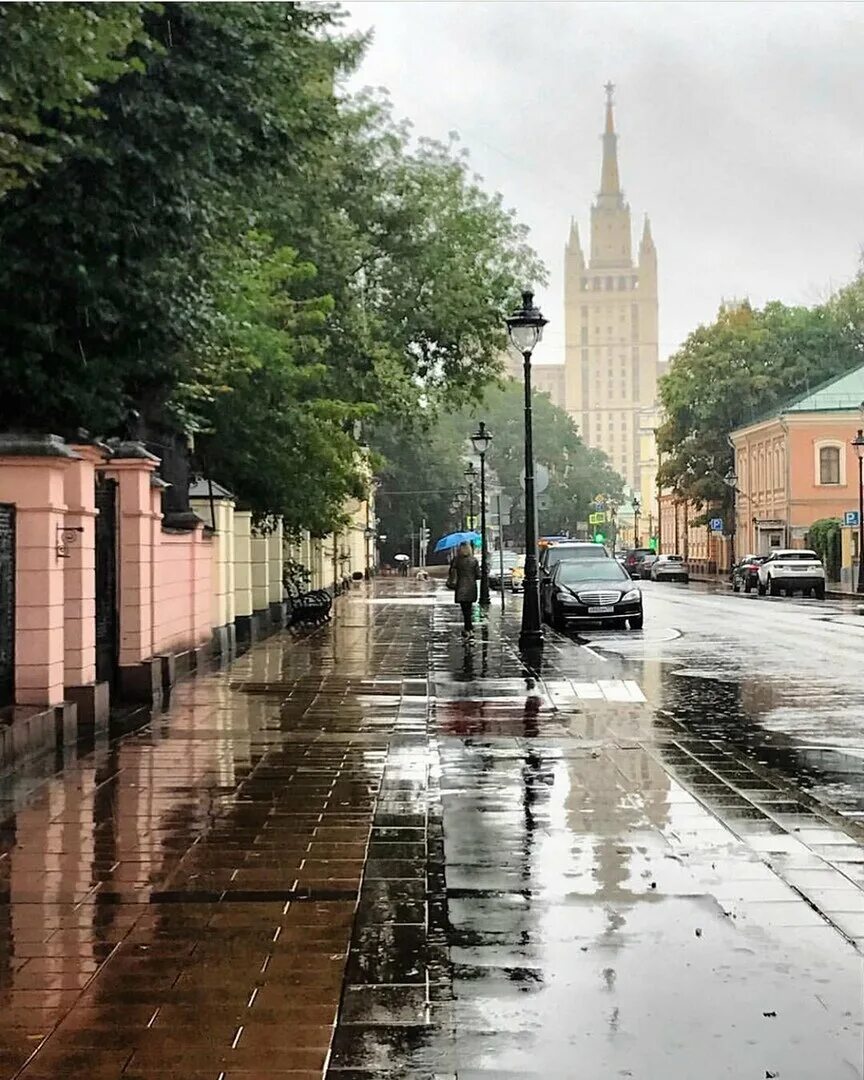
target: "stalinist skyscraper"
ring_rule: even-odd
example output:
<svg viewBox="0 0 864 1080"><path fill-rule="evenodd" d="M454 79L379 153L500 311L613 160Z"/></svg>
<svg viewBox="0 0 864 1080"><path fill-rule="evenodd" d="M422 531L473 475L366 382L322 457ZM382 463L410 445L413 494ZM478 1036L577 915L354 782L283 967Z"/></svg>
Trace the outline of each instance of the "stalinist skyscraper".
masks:
<svg viewBox="0 0 864 1080"><path fill-rule="evenodd" d="M576 222L572 222L565 253L565 341L564 404L590 446L603 450L627 484L642 496L645 514L654 497L654 441L651 433L655 425L658 353L657 255L646 216L635 264L631 252L631 210L621 190L613 109L613 85L607 84L600 191L591 208L590 253L586 262Z"/></svg>

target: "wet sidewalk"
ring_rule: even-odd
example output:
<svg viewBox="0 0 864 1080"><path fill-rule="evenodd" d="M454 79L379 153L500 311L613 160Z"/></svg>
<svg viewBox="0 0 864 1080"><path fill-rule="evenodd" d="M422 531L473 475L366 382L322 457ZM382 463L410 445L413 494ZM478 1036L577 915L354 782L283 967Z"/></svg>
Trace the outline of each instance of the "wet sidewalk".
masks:
<svg viewBox="0 0 864 1080"><path fill-rule="evenodd" d="M664 1080L861 1078L864 847L751 763L654 705L636 669L550 634L539 676L525 670L514 647L515 617L493 614L470 647L459 641L457 610L433 584L382 580L341 600L333 625L302 641L284 635L261 644L227 670L181 684L170 709L139 729L74 760L42 783L24 773L6 779L0 791L6 813L0 849L0 1077L249 1080L253 1078L460 1080L527 1077Z"/></svg>

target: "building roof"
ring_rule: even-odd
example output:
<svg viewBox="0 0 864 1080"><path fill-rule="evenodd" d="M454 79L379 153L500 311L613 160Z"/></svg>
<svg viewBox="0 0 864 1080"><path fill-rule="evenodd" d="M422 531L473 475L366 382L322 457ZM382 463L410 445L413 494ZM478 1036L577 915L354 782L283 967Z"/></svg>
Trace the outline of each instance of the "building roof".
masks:
<svg viewBox="0 0 864 1080"><path fill-rule="evenodd" d="M836 411L858 411L864 402L864 363L846 374L832 379L783 407L780 411L786 413Z"/></svg>
<svg viewBox="0 0 864 1080"><path fill-rule="evenodd" d="M209 498L210 494L210 482L205 478L201 478L191 483L189 487L189 496L192 498ZM213 480L212 485L212 494L214 499L218 499L233 500L236 496L217 482Z"/></svg>

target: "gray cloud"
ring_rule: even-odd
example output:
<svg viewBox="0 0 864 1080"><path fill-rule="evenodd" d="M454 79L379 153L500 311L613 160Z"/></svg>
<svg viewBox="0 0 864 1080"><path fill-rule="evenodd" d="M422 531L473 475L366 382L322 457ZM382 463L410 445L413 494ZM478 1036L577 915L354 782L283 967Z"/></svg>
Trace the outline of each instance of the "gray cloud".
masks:
<svg viewBox="0 0 864 1080"><path fill-rule="evenodd" d="M659 257L661 357L668 355L697 323L712 319L721 298L748 295L757 303L776 297L790 303L817 301L854 274L864 233L864 81L861 77L864 7L856 3L535 3L348 2L352 28L374 28L375 38L355 84L387 86L398 114L410 117L419 133L441 138L456 129L470 150L474 167L532 229L532 239L550 271L550 284L541 299L551 321L542 359L563 359L562 258L570 217L575 215L586 237L589 206L599 181L604 81L615 81L622 181L639 227L642 212L649 212Z"/></svg>

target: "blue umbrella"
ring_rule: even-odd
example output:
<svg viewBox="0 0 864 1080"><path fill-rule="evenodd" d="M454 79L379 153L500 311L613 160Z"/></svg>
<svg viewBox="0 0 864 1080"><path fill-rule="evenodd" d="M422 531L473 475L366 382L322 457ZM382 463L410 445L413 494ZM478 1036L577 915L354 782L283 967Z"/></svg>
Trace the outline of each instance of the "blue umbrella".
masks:
<svg viewBox="0 0 864 1080"><path fill-rule="evenodd" d="M446 551L458 546L461 542L467 542L473 544L479 544L481 539L478 533L472 531L468 532L458 532L446 535L438 540L434 548L434 552Z"/></svg>

